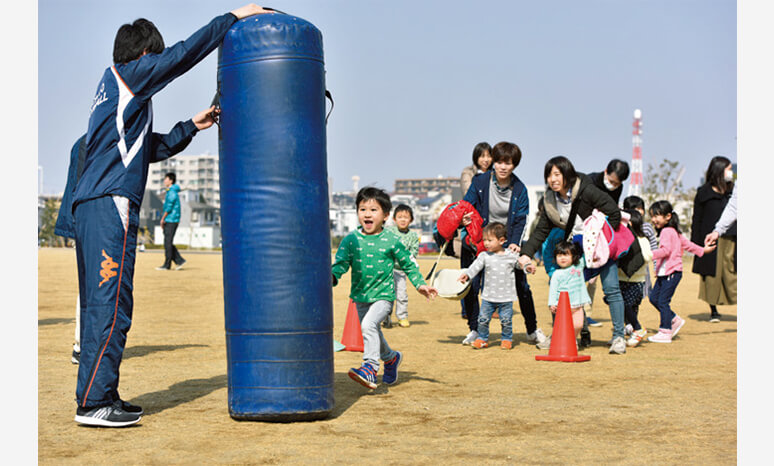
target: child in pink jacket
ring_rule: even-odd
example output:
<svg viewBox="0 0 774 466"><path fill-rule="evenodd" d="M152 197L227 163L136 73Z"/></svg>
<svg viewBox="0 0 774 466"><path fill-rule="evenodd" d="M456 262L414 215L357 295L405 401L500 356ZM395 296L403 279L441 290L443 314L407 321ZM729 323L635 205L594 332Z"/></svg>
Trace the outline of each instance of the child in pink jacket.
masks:
<svg viewBox="0 0 774 466"><path fill-rule="evenodd" d="M671 300L682 277L682 259L683 251L688 251L700 257L716 248L716 245L702 247L692 242L679 231L679 218L668 201L663 200L653 203L649 210L651 221L659 233L659 248L653 251L653 258L655 262L656 282L649 296L650 301L660 313L660 327L657 334L648 338L649 342L670 343L685 323L684 319L675 314L670 307Z"/></svg>

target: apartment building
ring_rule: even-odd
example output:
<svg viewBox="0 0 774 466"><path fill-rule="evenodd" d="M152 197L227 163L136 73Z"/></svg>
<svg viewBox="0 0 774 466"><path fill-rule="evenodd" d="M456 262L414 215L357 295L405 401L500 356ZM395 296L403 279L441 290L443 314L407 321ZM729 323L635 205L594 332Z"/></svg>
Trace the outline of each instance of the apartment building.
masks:
<svg viewBox="0 0 774 466"><path fill-rule="evenodd" d="M181 189L195 190L200 193L205 203L216 208L220 209L219 170L218 155L202 154L200 155L179 155L157 163L151 164L146 188L156 192L161 192L163 188L163 180L166 173L174 172Z"/></svg>

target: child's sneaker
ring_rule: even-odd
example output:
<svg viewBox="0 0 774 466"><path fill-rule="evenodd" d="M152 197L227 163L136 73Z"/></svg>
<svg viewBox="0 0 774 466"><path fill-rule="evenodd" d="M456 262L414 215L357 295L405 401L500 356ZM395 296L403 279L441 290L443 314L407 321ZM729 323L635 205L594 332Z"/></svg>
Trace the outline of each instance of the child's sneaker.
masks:
<svg viewBox="0 0 774 466"><path fill-rule="evenodd" d="M351 368L348 374L350 378L364 386L371 389L377 388L376 377L377 379L377 369L368 363L364 363L359 369Z"/></svg>
<svg viewBox="0 0 774 466"><path fill-rule="evenodd" d="M625 327L624 336L626 336L631 335L634 331L633 326L630 324L626 324Z"/></svg>
<svg viewBox="0 0 774 466"><path fill-rule="evenodd" d="M502 340L501 343L501 349L505 350L509 350L512 349L512 341L508 340Z"/></svg>
<svg viewBox="0 0 774 466"><path fill-rule="evenodd" d="M627 341L627 346L633 347L638 345L647 333L647 330L644 328L633 332L631 336Z"/></svg>
<svg viewBox="0 0 774 466"><path fill-rule="evenodd" d="M665 343L672 343L672 333L671 329L662 329L660 328L657 334L648 338L648 342Z"/></svg>
<svg viewBox="0 0 774 466"><path fill-rule="evenodd" d="M471 330L469 333L462 342L462 345L470 345L477 339L479 334L478 334L477 330Z"/></svg>
<svg viewBox="0 0 774 466"><path fill-rule="evenodd" d="M488 346L488 342L482 339L478 338L472 343L472 347L475 349L480 349L487 348Z"/></svg>
<svg viewBox="0 0 774 466"><path fill-rule="evenodd" d="M685 324L685 320L683 319L677 315L676 314L672 321L671 334L672 338L676 337L679 331L683 326Z"/></svg>
<svg viewBox="0 0 774 466"><path fill-rule="evenodd" d="M409 323L408 319L399 319L398 324L401 327L406 328L410 326L410 321Z"/></svg>
<svg viewBox="0 0 774 466"><path fill-rule="evenodd" d="M384 363L384 373L382 379L383 383L388 385L392 385L396 383L398 378L398 368L402 361L402 354L400 351L396 351L396 354L391 360Z"/></svg>
<svg viewBox="0 0 774 466"><path fill-rule="evenodd" d="M591 339L590 332L587 330L581 330L579 347L582 348L590 347L591 345Z"/></svg>

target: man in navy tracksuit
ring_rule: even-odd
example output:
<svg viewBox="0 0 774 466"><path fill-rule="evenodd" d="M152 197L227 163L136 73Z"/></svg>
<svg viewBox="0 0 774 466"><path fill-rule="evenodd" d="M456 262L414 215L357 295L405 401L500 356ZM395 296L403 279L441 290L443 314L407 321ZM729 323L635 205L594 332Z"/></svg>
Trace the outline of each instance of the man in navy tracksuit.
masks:
<svg viewBox="0 0 774 466"><path fill-rule="evenodd" d="M152 123L153 117L151 97L203 59L219 45L228 30L238 19L266 12L260 6L250 4L218 17L186 39L166 49L160 33L150 21L139 19L118 29L114 45L114 64L105 71L93 99L86 137L86 152L82 170L73 194L73 210L81 303L81 352L76 393L77 407L75 421L87 425L119 427L137 423L143 410L122 400L118 394L119 368L132 316L133 300L132 293L139 210L146 182L149 163L165 159L183 150L198 131L212 126L214 106L204 110L189 120L177 123L169 134L153 133Z"/></svg>

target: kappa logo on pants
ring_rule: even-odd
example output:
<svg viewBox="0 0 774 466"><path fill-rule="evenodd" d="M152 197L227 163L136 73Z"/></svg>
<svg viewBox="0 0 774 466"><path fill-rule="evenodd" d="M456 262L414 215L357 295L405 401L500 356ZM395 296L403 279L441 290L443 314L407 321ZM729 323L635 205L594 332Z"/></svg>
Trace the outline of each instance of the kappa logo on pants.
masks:
<svg viewBox="0 0 774 466"><path fill-rule="evenodd" d="M114 269L118 268L118 265L111 257L107 255L103 248L102 252L102 256L106 259L100 263L102 268L99 273L103 279L98 286L101 287L105 283L109 281L109 279L117 275L117 273Z"/></svg>

